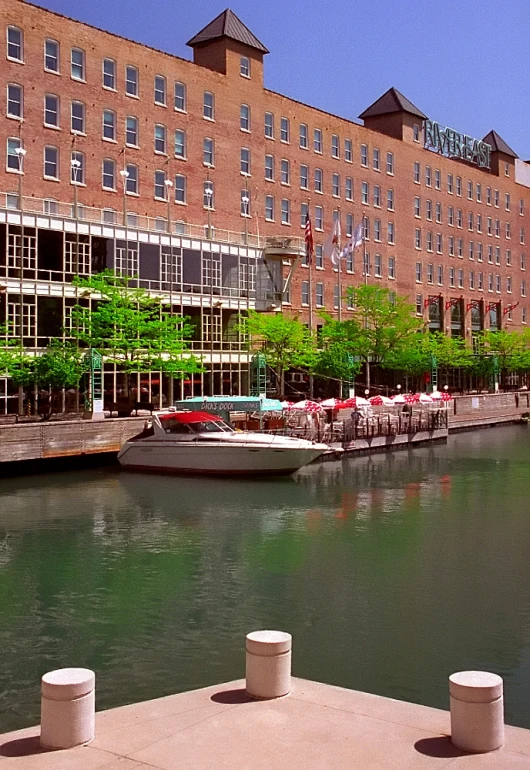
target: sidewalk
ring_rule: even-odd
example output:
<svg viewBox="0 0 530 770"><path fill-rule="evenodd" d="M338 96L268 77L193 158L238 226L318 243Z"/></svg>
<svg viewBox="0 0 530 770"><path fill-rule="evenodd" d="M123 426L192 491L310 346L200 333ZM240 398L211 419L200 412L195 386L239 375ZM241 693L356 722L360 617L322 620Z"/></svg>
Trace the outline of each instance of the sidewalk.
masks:
<svg viewBox="0 0 530 770"><path fill-rule="evenodd" d="M39 727L30 728L0 737L0 768L27 770L153 770L339 770L415 770L447 768L451 770L530 770L530 731L513 727L506 727L506 747L498 751L482 755L468 755L454 748L449 739L449 713L444 711L295 678L291 695L275 701L250 701L245 693L243 680L101 712L96 716L96 738L90 746L59 752L42 751L38 744Z"/></svg>

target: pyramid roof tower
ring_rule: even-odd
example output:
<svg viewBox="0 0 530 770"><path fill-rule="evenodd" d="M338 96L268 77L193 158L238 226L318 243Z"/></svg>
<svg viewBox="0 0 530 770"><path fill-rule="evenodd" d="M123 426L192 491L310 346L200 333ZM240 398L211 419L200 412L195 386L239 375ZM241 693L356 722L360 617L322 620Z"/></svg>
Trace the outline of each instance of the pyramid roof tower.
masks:
<svg viewBox="0 0 530 770"><path fill-rule="evenodd" d="M237 16L231 9L226 9L186 43L193 48L221 38L229 38L259 51L264 54L269 53L269 51Z"/></svg>
<svg viewBox="0 0 530 770"><path fill-rule="evenodd" d="M392 87L387 91L363 112L358 116L362 120L392 113L403 112L413 115L423 120L428 117L400 92L396 88Z"/></svg>

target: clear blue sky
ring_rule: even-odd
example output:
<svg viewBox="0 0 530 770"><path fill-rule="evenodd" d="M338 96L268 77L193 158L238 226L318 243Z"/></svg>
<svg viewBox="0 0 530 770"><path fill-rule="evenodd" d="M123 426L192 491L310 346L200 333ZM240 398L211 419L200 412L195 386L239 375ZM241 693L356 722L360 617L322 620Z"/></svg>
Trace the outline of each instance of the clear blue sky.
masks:
<svg viewBox="0 0 530 770"><path fill-rule="evenodd" d="M493 127L522 159L530 159L530 0L368 0L230 0L230 7L271 52L265 59L265 87L353 120L390 86L395 86L432 119L480 139ZM192 58L185 42L222 11L229 0L38 0L37 4L182 57Z"/></svg>

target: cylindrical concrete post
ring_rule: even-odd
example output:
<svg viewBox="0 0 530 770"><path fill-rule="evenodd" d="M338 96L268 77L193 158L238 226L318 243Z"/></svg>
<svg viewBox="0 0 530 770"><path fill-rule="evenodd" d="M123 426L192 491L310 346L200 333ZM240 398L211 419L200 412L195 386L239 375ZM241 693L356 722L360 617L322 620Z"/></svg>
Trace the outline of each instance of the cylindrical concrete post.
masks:
<svg viewBox="0 0 530 770"><path fill-rule="evenodd" d="M95 675L93 671L83 668L63 668L46 673L41 679L41 732L40 741L42 746L53 749L66 749L89 743L94 737L95 709Z"/></svg>
<svg viewBox="0 0 530 770"><path fill-rule="evenodd" d="M290 634L285 632L265 630L248 633L246 637L246 690L249 695L258 699L271 699L287 695L290 691L292 638Z"/></svg>
<svg viewBox="0 0 530 770"><path fill-rule="evenodd" d="M465 671L452 674L449 678L450 693L451 737L452 743L457 747L468 752L481 753L495 750L503 746L504 740L503 679L496 674L480 671Z"/></svg>

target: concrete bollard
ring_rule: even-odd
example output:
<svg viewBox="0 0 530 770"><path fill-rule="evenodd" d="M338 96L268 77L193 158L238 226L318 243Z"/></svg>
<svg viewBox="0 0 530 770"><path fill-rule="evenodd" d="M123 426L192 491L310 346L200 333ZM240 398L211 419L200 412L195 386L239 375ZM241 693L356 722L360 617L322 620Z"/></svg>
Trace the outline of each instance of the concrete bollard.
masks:
<svg viewBox="0 0 530 770"><path fill-rule="evenodd" d="M504 743L503 682L502 678L496 674L480 671L464 671L452 674L449 678L450 693L451 737L452 743L457 747L468 752L479 753L489 752L501 748Z"/></svg>
<svg viewBox="0 0 530 770"><path fill-rule="evenodd" d="M259 699L272 699L287 695L290 691L291 679L291 660L292 638L290 634L285 632L265 630L248 633L246 637L246 691L252 697Z"/></svg>
<svg viewBox="0 0 530 770"><path fill-rule="evenodd" d="M63 668L46 673L41 679L41 729L40 742L43 747L54 749L66 749L91 742L94 738L95 708L95 675L93 671L83 668Z"/></svg>

